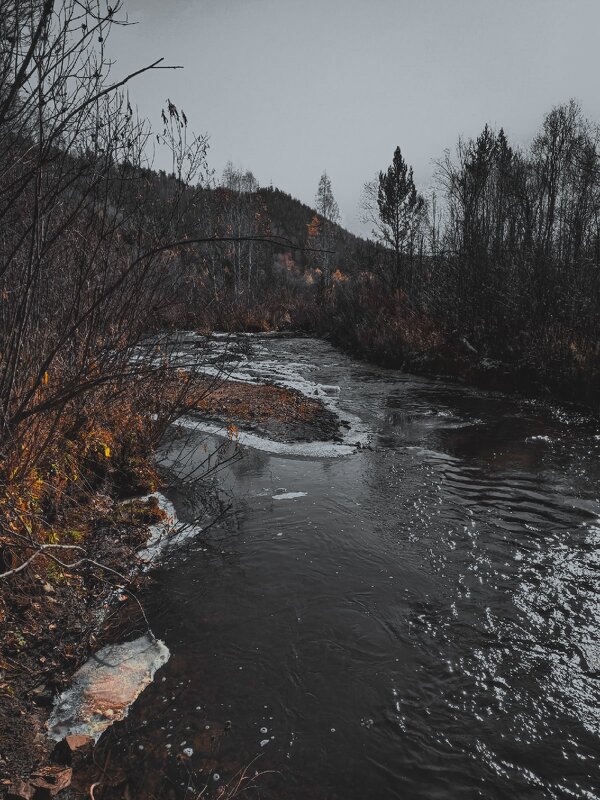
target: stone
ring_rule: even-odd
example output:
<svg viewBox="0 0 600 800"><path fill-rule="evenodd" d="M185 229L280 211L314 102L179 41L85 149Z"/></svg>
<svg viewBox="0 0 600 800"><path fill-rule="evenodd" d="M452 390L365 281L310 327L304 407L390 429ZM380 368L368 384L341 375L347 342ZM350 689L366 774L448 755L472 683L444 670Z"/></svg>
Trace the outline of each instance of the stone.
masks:
<svg viewBox="0 0 600 800"><path fill-rule="evenodd" d="M75 754L92 748L94 744L93 736L72 734L67 736L56 745L52 754L54 759L60 763L70 766L73 762L73 758Z"/></svg>
<svg viewBox="0 0 600 800"><path fill-rule="evenodd" d="M70 785L72 777L72 769L64 766L53 765L39 769L30 776L29 782L32 786L45 791L52 798L61 791Z"/></svg>
<svg viewBox="0 0 600 800"><path fill-rule="evenodd" d="M35 791L35 787L33 787L28 783L20 779L16 779L11 783L6 796L7 800L32 800Z"/></svg>
<svg viewBox="0 0 600 800"><path fill-rule="evenodd" d="M84 735L68 735L64 740L70 751L73 752L89 745L93 745L94 742L93 737Z"/></svg>

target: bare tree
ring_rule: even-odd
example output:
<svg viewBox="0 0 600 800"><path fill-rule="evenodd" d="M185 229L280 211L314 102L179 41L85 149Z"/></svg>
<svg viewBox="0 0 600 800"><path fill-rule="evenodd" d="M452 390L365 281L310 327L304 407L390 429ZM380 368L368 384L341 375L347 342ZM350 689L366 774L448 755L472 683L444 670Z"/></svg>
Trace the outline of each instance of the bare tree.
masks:
<svg viewBox="0 0 600 800"><path fill-rule="evenodd" d="M328 287L331 282L331 276L336 240L336 230L340 217L338 204L335 200L330 179L325 170L321 176L315 198L316 217L312 222L309 230L309 234L313 244L317 250L321 250L318 256L318 262L323 274L323 286Z"/></svg>
<svg viewBox="0 0 600 800"><path fill-rule="evenodd" d="M51 521L43 509L57 514L64 496L79 497L90 487L81 482L80 461L102 464L123 457L144 440L148 453L176 406L159 390L170 370L168 349L160 345L138 349L173 292L172 268L190 194L189 185L200 178L205 167L206 139L189 136L186 121L172 103L168 103L158 144L170 148L176 174L159 206L154 195L155 183L147 154L150 130L133 112L125 88L135 75L162 67L160 60L115 81L105 47L112 28L128 23L121 15L121 3L105 7L98 2L0 0L0 430L0 482L2 490L2 538L10 533L24 557L36 538L44 545ZM109 423L126 431L117 447Z"/></svg>

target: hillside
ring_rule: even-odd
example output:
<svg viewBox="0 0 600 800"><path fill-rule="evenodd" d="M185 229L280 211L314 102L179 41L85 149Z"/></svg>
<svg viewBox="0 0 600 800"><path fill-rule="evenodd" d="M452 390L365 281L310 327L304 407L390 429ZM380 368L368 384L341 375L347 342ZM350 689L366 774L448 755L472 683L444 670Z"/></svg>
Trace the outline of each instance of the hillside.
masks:
<svg viewBox="0 0 600 800"><path fill-rule="evenodd" d="M306 244L307 236L307 228L310 222L317 213L315 209L307 205L286 192L277 188L270 187L258 189L257 194L261 201L265 204L271 224L271 231L274 235L284 237L302 245ZM336 258L342 270L351 272L358 268L359 263L364 264L369 254L374 248L372 244L350 232L341 226L336 224L334 228ZM297 259L297 263L305 263L311 259L299 253Z"/></svg>

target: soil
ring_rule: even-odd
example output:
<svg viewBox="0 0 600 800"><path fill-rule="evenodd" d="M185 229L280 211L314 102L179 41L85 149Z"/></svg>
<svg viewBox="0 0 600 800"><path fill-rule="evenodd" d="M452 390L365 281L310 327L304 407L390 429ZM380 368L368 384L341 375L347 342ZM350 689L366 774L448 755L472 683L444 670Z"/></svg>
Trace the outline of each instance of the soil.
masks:
<svg viewBox="0 0 600 800"><path fill-rule="evenodd" d="M32 566L4 586L4 618L0 624L0 798L10 779L27 777L32 771L48 761L53 745L47 738L45 724L55 695L67 687L72 674L100 644L102 623L114 602L115 586L127 582L114 574L86 565L70 572L40 558ZM135 551L147 538L147 523L139 520L128 520L116 525L109 519L95 526L86 543L89 558L119 572L135 565ZM135 592L136 578L129 587Z"/></svg>
<svg viewBox="0 0 600 800"><path fill-rule="evenodd" d="M201 411L204 419L214 420L227 425L232 425L282 442L341 441L340 419L318 399L308 397L297 390L270 384L256 384L231 381L224 381L209 391L200 401L190 404L190 411Z"/></svg>

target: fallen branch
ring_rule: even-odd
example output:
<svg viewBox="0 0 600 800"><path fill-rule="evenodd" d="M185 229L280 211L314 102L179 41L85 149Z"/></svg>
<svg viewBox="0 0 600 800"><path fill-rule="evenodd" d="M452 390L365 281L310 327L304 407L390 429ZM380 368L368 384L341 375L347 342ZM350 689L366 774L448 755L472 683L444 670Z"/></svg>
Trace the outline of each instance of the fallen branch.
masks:
<svg viewBox="0 0 600 800"><path fill-rule="evenodd" d="M43 544L41 545L37 545L37 550L33 555L19 566L0 574L0 579L7 578L17 574L22 571L39 556L43 554L50 556L46 551L54 549L65 549L78 550L82 552L85 552L84 548L76 545ZM67 567L72 565L63 565Z"/></svg>

